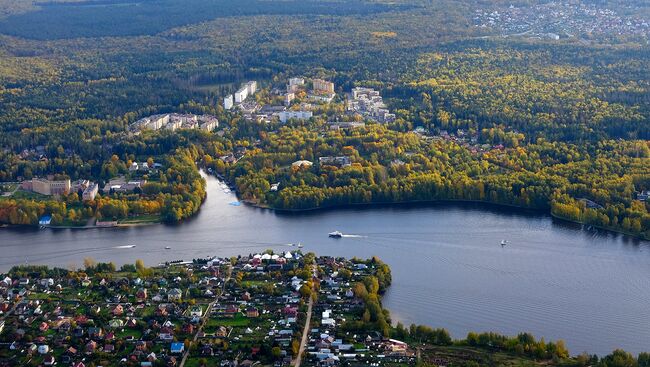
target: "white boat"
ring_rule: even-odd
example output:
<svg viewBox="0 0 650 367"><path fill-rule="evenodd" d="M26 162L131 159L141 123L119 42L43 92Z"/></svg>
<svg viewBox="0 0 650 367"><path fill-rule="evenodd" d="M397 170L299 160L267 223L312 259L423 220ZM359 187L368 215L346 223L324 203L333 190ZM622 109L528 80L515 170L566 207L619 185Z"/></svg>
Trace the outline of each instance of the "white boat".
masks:
<svg viewBox="0 0 650 367"><path fill-rule="evenodd" d="M171 247L167 246L165 246L166 251L167 250L171 249Z"/></svg>
<svg viewBox="0 0 650 367"><path fill-rule="evenodd" d="M343 237L343 234L339 231L329 232L328 236L334 238L339 238Z"/></svg>
<svg viewBox="0 0 650 367"><path fill-rule="evenodd" d="M507 245L507 241L506 240L502 240L501 242L501 246L503 246Z"/></svg>
<svg viewBox="0 0 650 367"><path fill-rule="evenodd" d="M130 244L126 245L117 246L114 248L123 249L135 248L136 246L137 245Z"/></svg>
<svg viewBox="0 0 650 367"><path fill-rule="evenodd" d="M298 245L298 248L303 248L303 246L300 242Z"/></svg>

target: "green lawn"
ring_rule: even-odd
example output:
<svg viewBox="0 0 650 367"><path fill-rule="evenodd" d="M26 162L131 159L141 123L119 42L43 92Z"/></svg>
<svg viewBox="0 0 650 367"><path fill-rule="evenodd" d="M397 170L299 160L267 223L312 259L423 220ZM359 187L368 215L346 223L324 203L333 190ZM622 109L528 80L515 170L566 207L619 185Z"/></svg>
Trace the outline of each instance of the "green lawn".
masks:
<svg viewBox="0 0 650 367"><path fill-rule="evenodd" d="M43 195L42 195L38 193L21 190L17 190L11 197L13 199L25 199L44 200L52 197L49 196Z"/></svg>
<svg viewBox="0 0 650 367"><path fill-rule="evenodd" d="M209 318L205 325L205 329L206 333L214 333L219 326L224 326L228 328L237 327L247 327L250 323L251 320L240 314L234 318Z"/></svg>
<svg viewBox="0 0 650 367"><path fill-rule="evenodd" d="M262 280L243 280L241 284L242 284L242 287L246 287L259 286L267 283L269 283Z"/></svg>
<svg viewBox="0 0 650 367"><path fill-rule="evenodd" d="M119 220L119 224L136 224L153 223L157 223L162 221L160 220L162 220L160 215L150 214L152 215L143 215Z"/></svg>
<svg viewBox="0 0 650 367"><path fill-rule="evenodd" d="M4 184L0 185L0 193L9 192L13 192L16 188L19 185L17 184Z"/></svg>
<svg viewBox="0 0 650 367"><path fill-rule="evenodd" d="M141 338L142 334L141 330L135 329L123 328L125 329L118 330L114 333L117 339L122 339L128 336L133 336L136 340Z"/></svg>

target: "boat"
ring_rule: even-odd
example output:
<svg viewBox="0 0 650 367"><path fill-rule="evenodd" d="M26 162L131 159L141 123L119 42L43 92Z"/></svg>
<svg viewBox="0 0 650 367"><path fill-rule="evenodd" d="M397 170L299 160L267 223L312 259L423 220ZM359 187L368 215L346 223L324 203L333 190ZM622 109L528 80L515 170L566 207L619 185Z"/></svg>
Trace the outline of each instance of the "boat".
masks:
<svg viewBox="0 0 650 367"><path fill-rule="evenodd" d="M114 247L114 248L123 249L135 248L136 246L137 245L129 244L127 245L123 245Z"/></svg>
<svg viewBox="0 0 650 367"><path fill-rule="evenodd" d="M507 241L506 240L502 240L500 244L502 245L500 246L503 246L507 245Z"/></svg>
<svg viewBox="0 0 650 367"><path fill-rule="evenodd" d="M298 248L303 248L303 246L300 242L298 245Z"/></svg>
<svg viewBox="0 0 650 367"><path fill-rule="evenodd" d="M339 231L329 232L328 236L334 238L339 238L343 237L343 234Z"/></svg>
<svg viewBox="0 0 650 367"><path fill-rule="evenodd" d="M166 251L167 250L171 249L171 247L169 246L165 246Z"/></svg>

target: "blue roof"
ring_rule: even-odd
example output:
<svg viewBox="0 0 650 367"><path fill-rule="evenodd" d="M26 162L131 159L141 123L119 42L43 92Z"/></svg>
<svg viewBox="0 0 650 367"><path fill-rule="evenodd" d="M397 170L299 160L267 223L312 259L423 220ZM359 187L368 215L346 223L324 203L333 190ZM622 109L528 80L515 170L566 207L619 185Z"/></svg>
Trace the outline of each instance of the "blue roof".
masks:
<svg viewBox="0 0 650 367"><path fill-rule="evenodd" d="M179 353L183 351L184 349L184 343L180 342L173 342L175 343L171 343L171 348L170 348L172 353Z"/></svg>

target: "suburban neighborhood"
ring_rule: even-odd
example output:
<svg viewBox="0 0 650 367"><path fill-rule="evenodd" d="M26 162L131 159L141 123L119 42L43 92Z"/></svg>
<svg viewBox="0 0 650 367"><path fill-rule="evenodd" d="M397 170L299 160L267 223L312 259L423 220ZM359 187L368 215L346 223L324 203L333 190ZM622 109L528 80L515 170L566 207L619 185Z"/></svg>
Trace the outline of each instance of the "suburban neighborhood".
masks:
<svg viewBox="0 0 650 367"><path fill-rule="evenodd" d="M355 291L355 284L373 275L378 268L377 261L314 256L299 251L278 253L269 250L263 253L229 258L195 259L191 261L176 261L149 268L140 260L117 269L114 264L96 263L87 257L83 269L71 270L33 266L16 267L0 278L0 366L32 365L37 366L278 366L325 366L348 365L407 365L414 361L414 351L401 341L387 338L376 330L355 331L348 325L360 322L364 316L364 301Z"/></svg>

